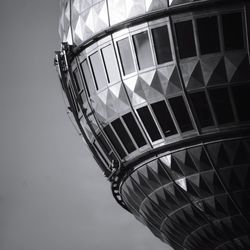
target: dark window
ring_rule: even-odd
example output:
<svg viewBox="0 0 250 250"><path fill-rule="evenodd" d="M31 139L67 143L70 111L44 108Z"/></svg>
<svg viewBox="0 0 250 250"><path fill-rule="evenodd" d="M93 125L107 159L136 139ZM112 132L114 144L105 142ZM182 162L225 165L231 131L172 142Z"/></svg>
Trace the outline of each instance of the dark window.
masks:
<svg viewBox="0 0 250 250"><path fill-rule="evenodd" d="M175 116L181 131L183 132L188 131L193 129L193 127L187 110L186 106L182 97L180 96L178 97L177 97L169 99L170 104Z"/></svg>
<svg viewBox="0 0 250 250"><path fill-rule="evenodd" d="M163 132L166 137L177 133L175 126L173 122L170 114L166 105L165 101L161 101L151 105L154 112L156 116L161 128Z"/></svg>
<svg viewBox="0 0 250 250"><path fill-rule="evenodd" d="M216 116L218 123L221 124L229 123L234 121L234 118L232 109L228 92L229 91L225 88L219 88L221 89L217 89L209 90L210 96L213 106Z"/></svg>
<svg viewBox="0 0 250 250"><path fill-rule="evenodd" d="M195 44L193 27L191 19L187 21L181 22L175 24L175 28L176 32L178 46L180 59L181 58L184 58L196 56L196 48Z"/></svg>
<svg viewBox="0 0 250 250"><path fill-rule="evenodd" d="M106 85L106 78L103 65L101 59L99 52L93 53L90 57L91 66L92 68L97 90L100 89Z"/></svg>
<svg viewBox="0 0 250 250"><path fill-rule="evenodd" d="M198 92L189 95L198 119L201 127L205 127L214 125L213 119L212 118L211 111L210 111L206 95L204 92Z"/></svg>
<svg viewBox="0 0 250 250"><path fill-rule="evenodd" d="M119 53L122 65L123 73L125 75L129 74L135 71L135 69L132 54L130 45L128 37L117 42Z"/></svg>
<svg viewBox="0 0 250 250"><path fill-rule="evenodd" d="M150 137L152 141L157 141L155 140L161 139L161 136L159 131L154 121L152 116L151 115L149 110L148 107L143 107L137 110L140 117Z"/></svg>
<svg viewBox="0 0 250 250"><path fill-rule="evenodd" d="M169 37L168 28L167 26L163 26L153 29L152 28L152 32L155 50L157 59L157 63L160 64L167 62L172 61L172 54Z"/></svg>
<svg viewBox="0 0 250 250"><path fill-rule="evenodd" d="M151 48L149 42L148 33L149 32L145 31L143 32L142 32L133 36L133 39L135 47L136 53L139 69L143 69L148 67L153 66L153 62Z"/></svg>
<svg viewBox="0 0 250 250"><path fill-rule="evenodd" d="M83 71L84 79L86 83L85 85L88 93L88 97L89 96L95 93L94 85L92 77L90 71L88 64L86 60L84 60L81 64L82 69Z"/></svg>
<svg viewBox="0 0 250 250"><path fill-rule="evenodd" d="M128 152L129 153L133 152L136 149L132 141L123 125L120 119L116 119L116 120L112 122L112 125L120 139Z"/></svg>
<svg viewBox="0 0 250 250"><path fill-rule="evenodd" d="M123 119L130 132L138 146L138 147L142 147L142 146L146 145L146 142L135 120L132 114L130 113L123 115Z"/></svg>
<svg viewBox="0 0 250 250"><path fill-rule="evenodd" d="M117 60L116 60L113 48L111 45L109 45L101 50L104 61L105 66L108 78L108 82L116 82L120 80L120 77L118 69Z"/></svg>
<svg viewBox="0 0 250 250"><path fill-rule="evenodd" d="M197 26L199 41L200 48L200 52L201 54L205 54L219 52L220 50L220 44L218 27L218 23L217 16L211 16L213 17L208 17L197 19Z"/></svg>
<svg viewBox="0 0 250 250"><path fill-rule="evenodd" d="M81 80L80 73L78 69L79 68L76 68L73 73L74 77L74 79L76 90L76 94L77 94L81 91L82 87L80 87L81 85Z"/></svg>
<svg viewBox="0 0 250 250"><path fill-rule="evenodd" d="M107 136L113 145L120 157L123 158L127 155L126 154L120 143L116 137L114 133L109 125L108 124L105 128L104 126L104 130L107 135Z"/></svg>
<svg viewBox="0 0 250 250"><path fill-rule="evenodd" d="M222 24L223 28L224 42L225 50L243 49L244 47L243 31L242 22L242 17L241 13L232 13L230 14L226 14L222 15Z"/></svg>
<svg viewBox="0 0 250 250"><path fill-rule="evenodd" d="M237 109L238 116L240 121L250 121L250 110L249 112L250 104L250 86L248 85L243 85L241 86L234 86L232 89L236 107Z"/></svg>
<svg viewBox="0 0 250 250"><path fill-rule="evenodd" d="M72 108L74 109L70 111L75 112L73 111L79 112L80 110L78 104L77 104L75 99L73 93L72 89L69 87L68 86L68 90L71 102L70 101L71 108Z"/></svg>

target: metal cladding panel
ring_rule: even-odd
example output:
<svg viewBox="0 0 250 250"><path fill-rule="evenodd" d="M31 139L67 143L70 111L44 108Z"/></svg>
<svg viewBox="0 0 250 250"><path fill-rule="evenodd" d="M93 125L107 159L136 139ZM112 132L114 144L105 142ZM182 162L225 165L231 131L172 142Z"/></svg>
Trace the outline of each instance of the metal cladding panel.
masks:
<svg viewBox="0 0 250 250"><path fill-rule="evenodd" d="M106 29L107 28L144 14L177 6L179 5L188 4L199 1L204 2L204 0L133 0L99 0L95 1L89 0L63 0L61 3L61 16L59 26L59 32L62 42L67 42L70 44L74 44L79 45L97 33Z"/></svg>
<svg viewBox="0 0 250 250"><path fill-rule="evenodd" d="M250 239L249 235L250 229L250 205L249 198L250 156L249 139L242 139L210 143L176 151L160 157L137 168L124 181L121 188L121 193L127 205L135 210L137 215L146 224L151 224L153 233L158 232L157 237L172 243L173 248L198 250L203 249L234 249L235 245L243 247L240 249L248 249L250 245Z"/></svg>

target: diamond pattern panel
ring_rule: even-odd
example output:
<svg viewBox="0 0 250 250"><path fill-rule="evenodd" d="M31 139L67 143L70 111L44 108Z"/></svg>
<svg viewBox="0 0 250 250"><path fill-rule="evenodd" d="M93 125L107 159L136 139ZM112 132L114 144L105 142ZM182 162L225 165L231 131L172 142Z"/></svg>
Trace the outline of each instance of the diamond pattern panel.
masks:
<svg viewBox="0 0 250 250"><path fill-rule="evenodd" d="M183 149L169 154L142 166L134 171L126 180L122 187L122 194L130 206L136 207L136 212L154 228L158 228L161 232L160 238L172 243L176 246L188 249L225 249L220 247L233 239L239 246L245 243L241 240L250 230L250 199L249 168L250 164L249 153L249 140L234 140L208 144L205 146L197 146L187 149Z"/></svg>

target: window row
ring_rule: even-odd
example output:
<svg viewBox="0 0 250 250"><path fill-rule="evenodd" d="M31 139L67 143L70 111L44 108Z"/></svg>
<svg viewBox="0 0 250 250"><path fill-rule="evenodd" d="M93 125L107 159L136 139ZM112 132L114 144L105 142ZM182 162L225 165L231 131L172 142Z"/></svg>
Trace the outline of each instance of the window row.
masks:
<svg viewBox="0 0 250 250"><path fill-rule="evenodd" d="M121 158L123 158L137 149L147 145L147 135L145 138L145 131L151 142L154 142L173 135L178 134L178 131L185 132L193 130L193 125L183 98L181 95L168 100L168 103L163 100L137 109L136 112L138 115L139 119L143 125L143 128L139 126L137 121L132 113L128 113L110 123L111 124L104 127L104 131ZM168 104L169 102L170 110Z"/></svg>
<svg viewBox="0 0 250 250"><path fill-rule="evenodd" d="M201 91L187 94L190 100L192 112L198 121L200 128L215 127L216 122L220 126L237 122L236 121L235 112L236 111L239 122L250 122L250 112L248 112L248 107L250 107L250 100L249 96L250 90L250 85L248 83L243 85L233 86L230 89L226 87L210 89L206 91ZM184 100L182 96L178 96L173 98L168 99L168 102L163 100L137 109L136 111L145 131L151 142L154 142L170 136L194 130L193 124ZM120 118L116 119L104 128L104 131L121 158L148 144L144 133L141 129L132 113L127 113Z"/></svg>
<svg viewBox="0 0 250 250"><path fill-rule="evenodd" d="M118 52L116 53L112 44L109 44L90 55L81 64L81 73L78 68L74 72L76 90L78 93L85 87L89 97L97 91L106 87L110 83L120 82L121 78L121 73L125 76L136 71L136 67L140 70L154 66L154 59L159 64L170 62L173 58L169 33L168 25L162 26L143 31L115 42L115 46ZM197 54L206 55L204 54L216 53L224 50L226 51L244 49L245 46L244 41L243 17L241 12L234 12L225 14L202 17L191 20L179 21L174 23L178 51L180 59L197 56ZM121 70L119 70L118 61L120 62Z"/></svg>
<svg viewBox="0 0 250 250"><path fill-rule="evenodd" d="M195 18L195 20L187 20L175 23L175 30L177 41L179 56L182 59L197 56L197 52L203 55L211 53L216 53L222 51L222 47L226 51L244 49L244 36L243 21L243 17L241 12L237 12L235 13L231 13L223 14L219 16L213 15L207 17ZM194 33L195 29L197 34ZM220 29L221 26L222 32Z"/></svg>
<svg viewBox="0 0 250 250"><path fill-rule="evenodd" d="M202 128L210 126L215 126L215 119L216 119L218 126L223 125L228 123L232 123L236 122L234 111L235 110L239 122L250 122L250 113L247 108L250 107L250 100L249 95L250 91L250 87L249 83L241 85L233 86L230 89L226 87L217 88L209 89L205 92L206 91L201 91L193 93L189 93L188 95L191 101L191 104L200 126Z"/></svg>
<svg viewBox="0 0 250 250"><path fill-rule="evenodd" d="M162 64L173 60L168 30L168 26L164 25L150 30L151 34L149 35L148 31L144 31L137 34L132 35L132 41L131 43L129 37L124 38L116 42L117 50L116 54L112 44L109 44L90 55L81 63L81 73L77 67L73 72L77 95L85 86L88 97L97 91L104 88L109 84L121 81L121 73L127 75L136 71L136 67L140 70L150 67L154 65L153 53L151 47L153 45L157 63ZM121 66L121 72L119 70L118 63L119 59ZM136 65L132 56L136 54ZM149 39L152 35L152 41Z"/></svg>

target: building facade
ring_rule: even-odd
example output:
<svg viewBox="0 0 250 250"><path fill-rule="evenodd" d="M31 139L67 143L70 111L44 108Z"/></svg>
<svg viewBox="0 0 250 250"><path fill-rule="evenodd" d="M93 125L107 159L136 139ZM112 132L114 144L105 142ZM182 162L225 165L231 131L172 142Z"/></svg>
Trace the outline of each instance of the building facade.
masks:
<svg viewBox="0 0 250 250"><path fill-rule="evenodd" d="M59 28L62 44L61 51L56 52L55 62L69 110L76 126L103 172L111 183L112 192L116 201L150 229L153 234L176 249L200 250L213 249L250 249L250 66L249 62L250 14L250 4L248 0L61 0L61 15Z"/></svg>

